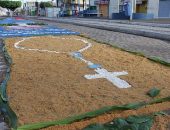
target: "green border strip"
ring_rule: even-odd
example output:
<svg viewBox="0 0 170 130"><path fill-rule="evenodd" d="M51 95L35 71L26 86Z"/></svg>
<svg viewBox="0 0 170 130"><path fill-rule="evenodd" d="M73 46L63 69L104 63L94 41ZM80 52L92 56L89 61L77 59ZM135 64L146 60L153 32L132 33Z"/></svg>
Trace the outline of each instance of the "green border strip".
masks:
<svg viewBox="0 0 170 130"><path fill-rule="evenodd" d="M143 107L147 105L149 105L165 102L170 101L170 96L168 97L159 99L155 99L155 100L149 102L145 102L133 103L124 105L110 106L104 107L100 109L93 111L89 112L79 115L67 118L62 120L56 121L43 122L31 124L21 126L16 130L36 130L49 127L49 126L62 125L70 124L74 122L76 122L87 119L96 117L103 114L109 113L114 111L127 110L133 110Z"/></svg>
<svg viewBox="0 0 170 130"><path fill-rule="evenodd" d="M156 57L152 56L154 57L149 57L144 54L141 52L133 51L122 48L115 45L112 45L106 42L102 42L95 39L89 37L82 34L81 34L78 36L89 39L95 42L98 42L99 43L108 45L116 49L123 51L128 52L132 54L146 58L149 60L163 65L166 66L170 67L170 62L167 62L163 60L163 59L159 57Z"/></svg>
<svg viewBox="0 0 170 130"><path fill-rule="evenodd" d="M114 119L113 120L106 123L92 123L88 125L84 128L81 130L99 130L97 129L104 130L112 130L110 129L119 130L128 130L126 129L131 130L150 130L154 123L155 117L158 116L168 116L166 112L160 111L159 112L155 112L147 114L131 115L124 118L120 117L118 117Z"/></svg>
<svg viewBox="0 0 170 130"><path fill-rule="evenodd" d="M5 121L8 122L9 126L13 129L17 129L18 120L16 115L12 109L10 107L8 101L8 97L6 92L7 84L7 83L10 78L10 67L12 63L12 59L8 53L6 47L4 43L4 40L2 44L3 44L3 46L2 51L4 55L7 65L7 69L6 73L5 78L2 82L0 86L0 107L1 111L5 117Z"/></svg>

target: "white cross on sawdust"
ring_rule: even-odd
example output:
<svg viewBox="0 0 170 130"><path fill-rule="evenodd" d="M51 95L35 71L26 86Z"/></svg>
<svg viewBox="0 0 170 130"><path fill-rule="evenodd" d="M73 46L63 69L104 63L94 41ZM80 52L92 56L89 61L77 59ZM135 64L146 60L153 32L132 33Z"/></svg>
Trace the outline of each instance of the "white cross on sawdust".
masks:
<svg viewBox="0 0 170 130"><path fill-rule="evenodd" d="M132 86L130 85L125 81L117 77L123 75L127 75L128 73L124 71L120 72L109 72L105 69L101 68L97 68L97 69L94 70L99 74L89 75L88 75L83 76L87 79L94 79L101 78L105 78L109 81L113 83L113 84L119 88L128 88Z"/></svg>

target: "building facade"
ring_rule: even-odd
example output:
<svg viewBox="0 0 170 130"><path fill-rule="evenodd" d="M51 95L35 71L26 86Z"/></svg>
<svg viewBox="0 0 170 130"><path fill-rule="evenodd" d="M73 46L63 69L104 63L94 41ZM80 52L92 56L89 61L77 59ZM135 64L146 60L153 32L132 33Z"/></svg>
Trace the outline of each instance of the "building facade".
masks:
<svg viewBox="0 0 170 130"><path fill-rule="evenodd" d="M60 3L58 5L65 14L70 15L78 15L79 12L85 10L89 7L89 0L59 0L56 2Z"/></svg>
<svg viewBox="0 0 170 130"><path fill-rule="evenodd" d="M170 16L170 0L55 0L60 2L61 9L68 13L66 14L73 15L78 14L78 12L85 10L90 7L95 7L99 15L96 16L101 17L108 18L112 19L115 18L115 17L112 16L116 16L116 18L122 18L127 18L131 17L139 19L157 18L169 18Z"/></svg>
<svg viewBox="0 0 170 130"><path fill-rule="evenodd" d="M96 0L95 2L94 0L94 5L96 5L98 10L98 14L99 13L101 17L106 18L110 17L109 16L109 0Z"/></svg>
<svg viewBox="0 0 170 130"><path fill-rule="evenodd" d="M53 4L53 1L51 0L25 0L21 1L23 2L23 8L25 12L25 15L33 16L42 14L42 12L44 16L45 15L45 11L41 10L40 7L40 3L43 2L51 2L49 3Z"/></svg>
<svg viewBox="0 0 170 130"><path fill-rule="evenodd" d="M151 18L170 18L170 0L90 0L90 5L96 6L99 13L102 13L101 17L109 17L110 19L117 18L128 18L133 12L133 18L141 19L146 18L146 19Z"/></svg>
<svg viewBox="0 0 170 130"><path fill-rule="evenodd" d="M53 2L55 7L56 6L60 8L62 13L66 16L74 15L78 15L80 11L81 12L90 8L91 9L90 7L93 7L93 11L95 9L98 15L96 16L100 17L112 19L117 19L130 18L130 17L138 19L142 19L161 18L170 18L170 0L23 0L24 4L24 6L27 10L27 14L32 15L37 14L36 9L37 7L36 2L47 1Z"/></svg>
<svg viewBox="0 0 170 130"><path fill-rule="evenodd" d="M159 6L158 17L161 18L168 18L166 17L170 18L170 0L160 0L159 2Z"/></svg>

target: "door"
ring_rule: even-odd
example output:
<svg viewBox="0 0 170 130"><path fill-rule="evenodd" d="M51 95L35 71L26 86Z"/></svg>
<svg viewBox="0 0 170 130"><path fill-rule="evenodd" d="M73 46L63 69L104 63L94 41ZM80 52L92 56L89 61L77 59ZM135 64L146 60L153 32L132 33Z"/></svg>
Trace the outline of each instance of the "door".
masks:
<svg viewBox="0 0 170 130"><path fill-rule="evenodd" d="M170 0L160 0L159 3L159 12L158 16L164 18L169 17L170 19Z"/></svg>
<svg viewBox="0 0 170 130"><path fill-rule="evenodd" d="M103 15L101 16L107 18L108 16L108 5L106 4L103 4L99 5L100 13Z"/></svg>

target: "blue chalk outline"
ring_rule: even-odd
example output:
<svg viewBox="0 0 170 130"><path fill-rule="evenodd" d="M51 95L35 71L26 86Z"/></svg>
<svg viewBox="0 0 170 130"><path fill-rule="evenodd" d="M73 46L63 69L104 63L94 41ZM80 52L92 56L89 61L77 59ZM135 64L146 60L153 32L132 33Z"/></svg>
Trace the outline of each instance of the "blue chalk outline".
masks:
<svg viewBox="0 0 170 130"><path fill-rule="evenodd" d="M0 38L17 37L27 37L36 36L53 35L79 35L80 33L65 29L56 27L55 26L47 25L42 25L41 28L33 28L17 29L13 28L3 27L0 26ZM35 22L28 20L17 20L14 18L5 18L7 19L0 20L0 24L20 24L24 23L22 24L31 23L35 23Z"/></svg>

